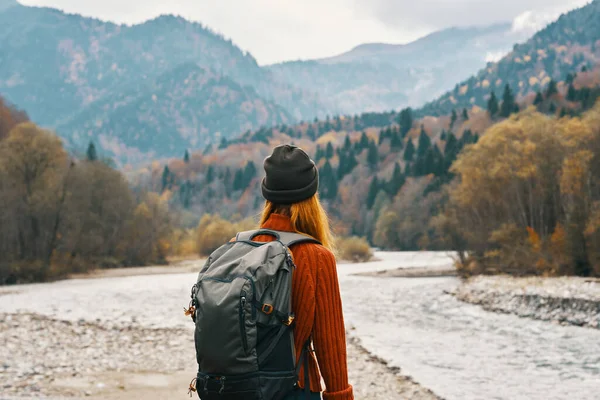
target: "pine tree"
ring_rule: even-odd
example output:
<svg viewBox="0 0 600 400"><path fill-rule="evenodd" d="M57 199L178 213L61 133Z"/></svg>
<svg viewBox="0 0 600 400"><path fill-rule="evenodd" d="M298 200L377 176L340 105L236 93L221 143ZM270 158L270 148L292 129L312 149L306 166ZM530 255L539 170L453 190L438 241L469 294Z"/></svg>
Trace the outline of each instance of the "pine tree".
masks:
<svg viewBox="0 0 600 400"><path fill-rule="evenodd" d="M536 106L539 106L542 102L543 104L544 99L542 93L539 91L537 91L533 104Z"/></svg>
<svg viewBox="0 0 600 400"><path fill-rule="evenodd" d="M338 181L342 179L346 174L347 164L347 158L346 153L340 152L339 155L339 160L337 172L337 177Z"/></svg>
<svg viewBox="0 0 600 400"><path fill-rule="evenodd" d="M339 132L340 131L342 130L342 126L341 119L339 116L336 116L335 119L335 130Z"/></svg>
<svg viewBox="0 0 600 400"><path fill-rule="evenodd" d="M329 115L327 115L324 127L324 133L330 132L332 130L332 126L331 124Z"/></svg>
<svg viewBox="0 0 600 400"><path fill-rule="evenodd" d="M214 169L212 165L209 165L208 169L207 170L205 180L207 184L209 184L213 182L214 178Z"/></svg>
<svg viewBox="0 0 600 400"><path fill-rule="evenodd" d="M377 195L379 191L379 184L377 176L375 176L371 181L368 192L366 201L367 209L370 210L373 206Z"/></svg>
<svg viewBox="0 0 600 400"><path fill-rule="evenodd" d="M385 138L385 130L383 129L381 129L379 135L378 141L378 145L380 146L382 145Z"/></svg>
<svg viewBox="0 0 600 400"><path fill-rule="evenodd" d="M391 135L391 143L390 141L392 151L397 151L402 150L403 146L402 140L400 134L399 130L394 130Z"/></svg>
<svg viewBox="0 0 600 400"><path fill-rule="evenodd" d="M317 145L316 149L315 160L313 160L317 163L319 162L322 157L323 159L323 153L321 149L320 145Z"/></svg>
<svg viewBox="0 0 600 400"><path fill-rule="evenodd" d="M400 133L402 137L405 137L412 127L413 123L412 109L410 108L406 108L402 110L401 111L399 117Z"/></svg>
<svg viewBox="0 0 600 400"><path fill-rule="evenodd" d="M316 133L312 125L309 125L307 129L307 135L312 141L316 140Z"/></svg>
<svg viewBox="0 0 600 400"><path fill-rule="evenodd" d="M243 186L244 188L248 187L253 179L255 178L257 171L256 167L253 161L249 161L246 165L244 170L243 177Z"/></svg>
<svg viewBox="0 0 600 400"><path fill-rule="evenodd" d="M191 182L187 181L179 187L179 195L181 203L184 209L188 209L190 207L191 199Z"/></svg>
<svg viewBox="0 0 600 400"><path fill-rule="evenodd" d="M373 169L376 169L379 161L379 156L377 147L374 141L371 141L368 148L367 161L368 165Z"/></svg>
<svg viewBox="0 0 600 400"><path fill-rule="evenodd" d="M165 165L162 176L162 190L160 191L164 192L166 189L170 189L171 185L171 173L169 168L168 165Z"/></svg>
<svg viewBox="0 0 600 400"><path fill-rule="evenodd" d="M319 173L320 177L319 194L322 199L327 200L331 200L337 198L337 180L333 169L327 160Z"/></svg>
<svg viewBox="0 0 600 400"><path fill-rule="evenodd" d="M442 130L440 137L440 141L441 140L445 141L447 138L447 134L445 130Z"/></svg>
<svg viewBox="0 0 600 400"><path fill-rule="evenodd" d="M421 132L420 132L418 145L417 152L417 157L423 157L431 146L431 140L427 134L424 128L424 126L421 126Z"/></svg>
<svg viewBox="0 0 600 400"><path fill-rule="evenodd" d="M401 171L400 165L396 161L394 168L393 174L391 179L388 185L388 191L391 196L395 196L404 184L405 182L405 178Z"/></svg>
<svg viewBox="0 0 600 400"><path fill-rule="evenodd" d="M490 97L488 101L487 108L489 114L491 118L495 117L499 110L498 100L497 99L494 91L492 91Z"/></svg>
<svg viewBox="0 0 600 400"><path fill-rule="evenodd" d="M227 139L224 137L223 137L220 142L219 149L223 149L227 148L228 144Z"/></svg>
<svg viewBox="0 0 600 400"><path fill-rule="evenodd" d="M332 158L334 154L334 150L332 145L331 142L328 142L326 147L325 158L328 160Z"/></svg>
<svg viewBox="0 0 600 400"><path fill-rule="evenodd" d="M360 149L367 149L369 145L369 140L367 134L366 136L366 132L363 131L361 135L360 142Z"/></svg>
<svg viewBox="0 0 600 400"><path fill-rule="evenodd" d="M408 162L412 161L414 157L415 152L415 148L413 143L411 139L409 137L404 153L404 160Z"/></svg>
<svg viewBox="0 0 600 400"><path fill-rule="evenodd" d="M469 116L468 112L466 108L464 108L462 113L462 117L464 121L465 121L469 120Z"/></svg>
<svg viewBox="0 0 600 400"><path fill-rule="evenodd" d="M412 175L412 167L410 163L407 163L405 167L405 171L404 173L405 177L413 176Z"/></svg>
<svg viewBox="0 0 600 400"><path fill-rule="evenodd" d="M458 117L457 116L455 109L452 110L450 125L450 129L452 129L452 128L456 122Z"/></svg>
<svg viewBox="0 0 600 400"><path fill-rule="evenodd" d="M186 164L190 162L190 158L188 150L186 150L184 156L184 158L183 159Z"/></svg>
<svg viewBox="0 0 600 400"><path fill-rule="evenodd" d="M549 107L548 112L551 114L555 114L556 112L556 105L552 102Z"/></svg>
<svg viewBox="0 0 600 400"><path fill-rule="evenodd" d="M569 85L567 93L567 100L571 101L572 102L576 100L577 96L577 92L572 82Z"/></svg>
<svg viewBox="0 0 600 400"><path fill-rule="evenodd" d="M237 191L243 188L243 170L241 169L237 169L235 175L234 174L233 187L233 191Z"/></svg>
<svg viewBox="0 0 600 400"><path fill-rule="evenodd" d="M346 151L346 152L350 150L352 145L350 140L349 135L346 135L345 141L344 144L344 151Z"/></svg>
<svg viewBox="0 0 600 400"><path fill-rule="evenodd" d="M430 146L425 155L424 160L424 175L426 175L434 173L436 165L435 164L435 157L433 148Z"/></svg>
<svg viewBox="0 0 600 400"><path fill-rule="evenodd" d="M455 135L451 132L448 136L448 140L446 141L446 145L445 149L444 158L445 169L448 170L455 160L460 150L460 146L458 141Z"/></svg>
<svg viewBox="0 0 600 400"><path fill-rule="evenodd" d="M433 146L433 165L432 170L431 172L436 176L441 176L445 174L444 155L443 157L442 153L437 144Z"/></svg>
<svg viewBox="0 0 600 400"><path fill-rule="evenodd" d="M553 80L551 80L548 85L545 95L546 98L549 98L555 94L559 93L558 92L557 85L555 81Z"/></svg>
<svg viewBox="0 0 600 400"><path fill-rule="evenodd" d="M98 157L97 156L97 152L95 146L93 142L90 142L86 153L88 162L89 161L97 161Z"/></svg>
<svg viewBox="0 0 600 400"><path fill-rule="evenodd" d="M562 107L560 112L559 114L559 118L562 118L568 115L568 113L566 107Z"/></svg>
<svg viewBox="0 0 600 400"><path fill-rule="evenodd" d="M508 118L514 110L515 106L515 99L509 84L506 84L504 90L503 96L503 100L500 109L500 116L504 118Z"/></svg>

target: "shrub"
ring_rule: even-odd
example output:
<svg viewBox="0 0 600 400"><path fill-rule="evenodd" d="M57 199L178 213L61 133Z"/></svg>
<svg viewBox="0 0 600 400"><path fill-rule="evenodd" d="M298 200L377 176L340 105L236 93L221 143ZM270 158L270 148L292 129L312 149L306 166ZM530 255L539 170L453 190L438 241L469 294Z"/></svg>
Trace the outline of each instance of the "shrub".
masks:
<svg viewBox="0 0 600 400"><path fill-rule="evenodd" d="M356 262L365 262L371 260L373 256L372 250L366 239L358 237L351 237L347 238L337 238L336 243L338 258L342 260Z"/></svg>
<svg viewBox="0 0 600 400"><path fill-rule="evenodd" d="M237 233L236 227L232 223L217 216L205 215L201 220L198 227L197 236L197 248L200 255L207 256L222 245L232 239Z"/></svg>

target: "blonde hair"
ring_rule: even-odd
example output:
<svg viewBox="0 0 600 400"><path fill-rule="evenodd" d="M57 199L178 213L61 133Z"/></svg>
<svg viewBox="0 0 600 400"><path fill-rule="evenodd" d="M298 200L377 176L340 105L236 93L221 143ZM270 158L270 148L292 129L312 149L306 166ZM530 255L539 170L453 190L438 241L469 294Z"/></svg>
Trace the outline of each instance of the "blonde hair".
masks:
<svg viewBox="0 0 600 400"><path fill-rule="evenodd" d="M306 234L318 240L325 247L331 251L335 252L333 235L330 229L328 217L326 212L320 202L317 194L306 200L289 205L277 205L267 200L263 210L260 222L261 226L266 222L273 213L281 213L282 211L290 217L293 228L295 232Z"/></svg>

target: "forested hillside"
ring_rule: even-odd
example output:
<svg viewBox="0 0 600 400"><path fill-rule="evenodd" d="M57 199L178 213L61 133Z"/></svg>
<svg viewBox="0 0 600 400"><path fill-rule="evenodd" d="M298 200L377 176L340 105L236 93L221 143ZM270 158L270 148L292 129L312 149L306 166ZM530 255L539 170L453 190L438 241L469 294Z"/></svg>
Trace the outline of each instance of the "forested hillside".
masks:
<svg viewBox="0 0 600 400"><path fill-rule="evenodd" d="M445 94L440 98L425 105L417 114L422 115L443 115L449 113L452 109L477 106L484 108L492 91L499 97L506 84L510 85L518 98L533 92L540 91L552 80L557 81L565 80L568 74L592 68L600 61L600 0L595 0L586 6L563 15L524 43L515 45L513 51L496 63L490 63L475 75L455 86L453 90Z"/></svg>
<svg viewBox="0 0 600 400"><path fill-rule="evenodd" d="M510 87L505 87L504 96L489 104L489 109L458 109L446 116L417 119L409 108L398 113L366 114L351 118L340 117L292 126L281 126L271 129L262 129L245 135L234 141L223 141L219 147L174 160L166 164L156 163L150 168L135 175L137 185L170 194L172 202L193 220L193 216L216 212L225 218L234 220L257 214L262 204L259 187L262 161L276 144L292 142L306 149L320 166L320 196L326 204L338 234L363 236L379 247L404 250L457 248L457 243L449 241L455 236L445 232L447 221L441 219L449 200L448 184L455 185L457 174L466 176L466 172L457 170L454 164L465 148L470 148L488 131L499 132L497 126L507 126L503 121L512 116L543 118L555 129L564 126L561 118L572 116L574 122L593 105L600 95L600 69L571 75L568 82L551 82L539 95L524 102L517 101Z"/></svg>
<svg viewBox="0 0 600 400"><path fill-rule="evenodd" d="M32 120L44 127L55 128L73 149L83 150L91 138L105 151L124 163L142 153L149 157L142 149L153 148L154 154L162 157L177 154L189 147L202 147L207 139L236 136L245 130L292 119L296 120L325 114L315 95L274 79L271 73L259 67L255 59L224 38L198 23L172 16L162 16L135 26L117 25L48 8L26 7L17 4L0 10L0 93L13 103L29 111ZM133 93L138 93L138 102L152 102L154 97L169 104L158 104L160 108L173 106L180 110L182 115L195 113L195 107L202 103L203 116L196 120L190 116L175 120L160 111L151 118L129 114ZM215 87L208 89L208 93L195 93L192 100L184 90L201 90L202 86L192 84L188 87L187 75L181 72L193 62L208 77L216 77ZM231 114L231 120L226 122L221 119L224 110ZM217 127L206 125L211 118L222 123ZM118 142L122 150L117 154L111 153ZM140 132L136 140L130 140L132 131ZM115 120L114 125L106 124L106 116ZM110 146L103 148L104 142L110 142Z"/></svg>
<svg viewBox="0 0 600 400"><path fill-rule="evenodd" d="M58 132L69 132L69 143L76 148L83 150L91 140L100 144L101 148L121 161L126 160L130 163L140 163L152 158L161 158L171 154L181 153L185 148L203 148L216 140L230 137L232 132L243 132L259 126L270 126L289 122L294 120L283 108L261 99L252 87L243 87L229 78L200 67L192 62L179 66L140 87L124 90L111 97L98 100L74 118L56 128Z"/></svg>
<svg viewBox="0 0 600 400"><path fill-rule="evenodd" d="M8 104L0 96L0 254L0 284L45 280L61 277L72 272L85 271L96 266L112 267L164 262L169 250L170 221L167 202L156 193L142 194L133 192L123 175L99 160L92 145L85 158L77 159L67 153L56 135L29 122L27 115Z"/></svg>

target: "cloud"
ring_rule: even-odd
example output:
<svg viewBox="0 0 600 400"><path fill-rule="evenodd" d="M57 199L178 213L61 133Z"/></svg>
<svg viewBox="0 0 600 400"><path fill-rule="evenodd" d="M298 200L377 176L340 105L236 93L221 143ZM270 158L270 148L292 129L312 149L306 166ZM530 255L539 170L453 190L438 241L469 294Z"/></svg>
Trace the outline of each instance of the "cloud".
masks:
<svg viewBox="0 0 600 400"><path fill-rule="evenodd" d="M481 25L515 20L514 29L532 29L545 23L556 10L566 10L582 4L583 0L354 0L174 0L168 2L161 0L19 0L24 4L56 7L71 12L122 23L138 23L161 14L173 13L202 23L223 34L243 49L252 53L262 65L285 60L319 58L338 54L362 43L371 42L405 43L437 30L452 26Z"/></svg>
<svg viewBox="0 0 600 400"><path fill-rule="evenodd" d="M543 10L529 10L525 11L514 18L512 28L513 31L532 35L536 32L542 29L550 23L556 20L561 14L579 6L587 4L588 0L579 0L565 3L561 6L550 8Z"/></svg>
<svg viewBox="0 0 600 400"><path fill-rule="evenodd" d="M528 10L536 10L541 11L558 9L567 10L586 3L580 0L444 0L352 0L364 13L371 14L384 23L393 27L421 27L426 26L433 29L438 29L453 26L480 25L487 25L495 23L511 21L519 15Z"/></svg>

